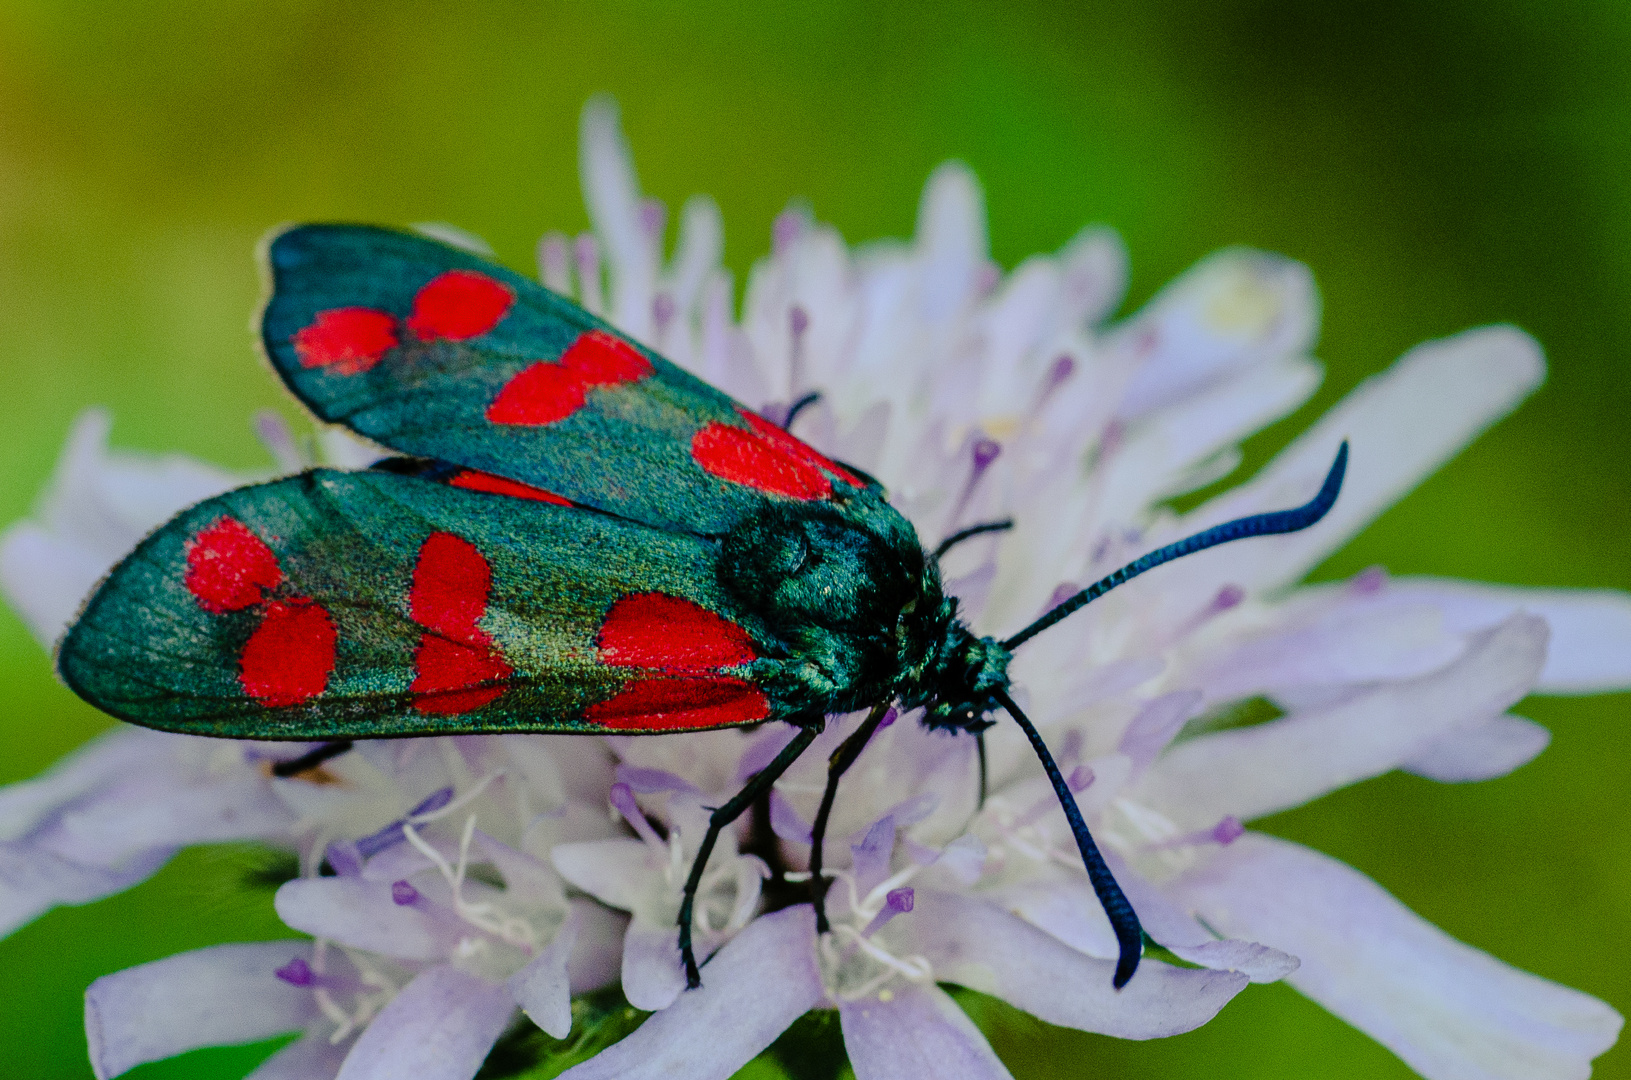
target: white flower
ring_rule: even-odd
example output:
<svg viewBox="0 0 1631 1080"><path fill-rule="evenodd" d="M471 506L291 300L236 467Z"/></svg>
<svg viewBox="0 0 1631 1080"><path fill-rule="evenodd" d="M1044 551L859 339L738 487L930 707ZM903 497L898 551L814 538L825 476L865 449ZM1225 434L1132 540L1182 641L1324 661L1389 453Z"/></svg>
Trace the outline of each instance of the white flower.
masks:
<svg viewBox="0 0 1631 1080"><path fill-rule="evenodd" d="M634 740L488 736L367 744L290 779L268 768L306 749L115 733L44 778L0 792L7 872L0 876L0 912L13 926L55 902L81 902L139 881L180 844L248 835L297 851L303 875L278 891L278 913L317 942L217 946L105 977L87 995L93 1062L100 1077L198 1045L306 1031L255 1076L470 1078L519 1008L551 1034L566 1031L568 994L620 977L630 1001L656 1015L568 1077L728 1077L809 1008L836 1008L857 1077L1007 1077L987 1043L936 982L973 986L1052 1022L1138 1039L1202 1024L1248 982L1282 978L1378 1039L1431 1080L1580 1077L1617 1036L1621 1019L1602 1002L1510 968L1423 923L1357 871L1241 824L1393 768L1451 782L1498 777L1544 749L1546 731L1506 711L1529 692L1582 693L1631 686L1631 600L1621 594L1504 588L1366 573L1347 583L1297 588L1304 574L1539 384L1544 369L1533 341L1504 327L1425 344L1359 388L1250 481L1182 516L1161 504L1231 474L1242 438L1303 403L1318 383L1314 285L1300 265L1247 250L1213 255L1124 322L1103 323L1122 295L1123 255L1114 236L1096 229L1004 276L988 259L979 189L965 168L945 165L929 179L914 240L851 249L799 210L785 213L733 319L717 209L704 198L686 204L672 260L662 259L663 209L642 198L611 106L592 101L584 116L582 166L594 233L541 242L541 277L680 363L777 420L813 390L792 428L819 449L881 478L928 546L967 526L1011 517L1014 528L969 539L944 559L948 586L979 633L1012 634L1065 594L1157 546L1220 521L1304 502L1345 437L1353 458L1337 507L1314 529L1218 547L1141 577L1019 648L1012 669L1018 698L1050 741L1112 866L1153 939L1194 968L1147 959L1124 991L1110 989L1116 944L1025 739L1005 721L989 731L990 796L979 805L974 741L924 731L909 713L880 729L840 787L825 850L832 934L819 936L801 890L828 756L860 720L839 716L774 789L764 818L726 834L710 862L696 916L705 985L684 992L673 923L705 816L788 742L786 727ZM107 456L104 418L78 427L39 521L16 526L0 544L0 581L44 641L54 637L105 567L165 514L239 480L198 466ZM1236 703L1266 698L1282 715L1247 727L1220 726ZM301 467L291 439L269 428L281 469Z"/></svg>

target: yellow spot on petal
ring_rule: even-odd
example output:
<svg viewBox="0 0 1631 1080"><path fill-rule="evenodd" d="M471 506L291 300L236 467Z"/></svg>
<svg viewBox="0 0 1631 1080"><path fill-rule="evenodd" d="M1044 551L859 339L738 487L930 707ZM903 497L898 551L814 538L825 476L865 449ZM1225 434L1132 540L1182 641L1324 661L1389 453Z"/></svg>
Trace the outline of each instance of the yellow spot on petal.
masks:
<svg viewBox="0 0 1631 1080"><path fill-rule="evenodd" d="M1214 330L1224 333L1255 336L1263 332L1279 314L1281 297L1258 276L1240 270L1217 282L1204 310L1204 319Z"/></svg>

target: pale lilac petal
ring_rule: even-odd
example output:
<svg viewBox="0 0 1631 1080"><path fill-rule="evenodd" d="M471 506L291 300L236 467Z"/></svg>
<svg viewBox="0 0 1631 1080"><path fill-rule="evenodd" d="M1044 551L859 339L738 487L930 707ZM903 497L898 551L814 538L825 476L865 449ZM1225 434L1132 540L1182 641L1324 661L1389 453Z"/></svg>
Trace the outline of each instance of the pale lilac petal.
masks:
<svg viewBox="0 0 1631 1080"><path fill-rule="evenodd" d="M1012 1080L1010 1075L981 1033L950 997L936 986L895 982L879 993L859 1001L841 1003L839 1009L845 1045L856 1080L918 1080L930 1077L947 1080Z"/></svg>
<svg viewBox="0 0 1631 1080"><path fill-rule="evenodd" d="M650 889L649 882L655 870L651 864L652 850L642 841L624 838L558 845L549 854L555 867L569 883L614 907L630 911L644 901Z"/></svg>
<svg viewBox="0 0 1631 1080"><path fill-rule="evenodd" d="M307 1036L285 1047L267 1059L244 1080L334 1080L350 1048L348 1041L335 1045L325 1034Z"/></svg>
<svg viewBox="0 0 1631 1080"><path fill-rule="evenodd" d="M915 240L922 262L921 292L922 315L930 322L943 322L968 304L978 293L981 272L985 269L988 256L985 209L978 181L966 165L948 161L937 168L928 180L920 203Z"/></svg>
<svg viewBox="0 0 1631 1080"><path fill-rule="evenodd" d="M516 1010L507 988L442 964L421 972L380 1012L358 1038L343 1064L336 1080L472 1080Z"/></svg>
<svg viewBox="0 0 1631 1080"><path fill-rule="evenodd" d="M1622 1024L1619 1014L1597 999L1513 968L1454 939L1412 913L1375 883L1339 862L1289 842L1250 833L1218 853L1212 861L1173 884L1172 892L1220 930L1261 940L1301 957L1302 965L1287 980L1316 1001L1383 1043L1429 1080L1582 1080L1590 1074L1590 1060L1613 1044Z"/></svg>
<svg viewBox="0 0 1631 1080"><path fill-rule="evenodd" d="M1505 775L1533 759L1550 743L1550 731L1538 724L1517 716L1496 716L1441 736L1407 761L1404 766L1409 772L1443 782L1468 782L1485 780Z"/></svg>
<svg viewBox="0 0 1631 1080"><path fill-rule="evenodd" d="M582 186L589 216L606 251L611 291L610 319L620 330L641 340L650 339L653 317L652 302L659 258L655 239L647 235L641 221L640 192L629 148L620 127L617 105L609 97L597 96L587 101L581 117L580 166Z"/></svg>
<svg viewBox="0 0 1631 1080"><path fill-rule="evenodd" d="M1443 669L1417 679L1383 685L1340 703L1266 723L1203 736L1175 746L1149 769L1139 797L1164 812L1182 829L1209 828L1227 814L1248 819L1302 804L1323 793L1402 766L1437 737L1458 727L1498 715L1528 692L1545 658L1546 625L1538 616L1514 615L1500 626L1475 638L1462 658Z"/></svg>
<svg viewBox="0 0 1631 1080"><path fill-rule="evenodd" d="M622 962L622 985L627 1000L637 1008L650 1011L665 1009L672 1004L685 988L685 977L679 948L677 927L653 927L636 918L630 925L624 939ZM698 942L699 956L704 955Z"/></svg>
<svg viewBox="0 0 1631 1080"><path fill-rule="evenodd" d="M1281 256L1236 248L1212 255L1169 285L1119 331L1122 347L1137 350L1143 360L1124 393L1120 414L1132 418L1173 403L1255 363L1279 359L1309 347L1318 321L1318 302L1312 277L1304 266Z"/></svg>
<svg viewBox="0 0 1631 1080"><path fill-rule="evenodd" d="M0 844L0 936L8 934L53 907L62 904L83 904L124 890L150 877L172 857L176 849L165 847L132 853L115 867L82 864L23 842Z"/></svg>
<svg viewBox="0 0 1631 1080"><path fill-rule="evenodd" d="M1145 704L1129 723L1119 745L1119 751L1130 759L1135 773L1149 766L1177 734L1184 724L1196 714L1202 700L1201 692L1186 690L1165 694Z"/></svg>
<svg viewBox="0 0 1631 1080"><path fill-rule="evenodd" d="M45 841L55 850L88 861L106 862L122 858L127 852L159 845L180 845L248 839L278 839L288 837L297 817L273 792L263 779L246 769L237 776L189 782L161 774L135 776L110 787L62 814L58 830Z"/></svg>
<svg viewBox="0 0 1631 1080"><path fill-rule="evenodd" d="M1251 481L1208 502L1172 525L1173 534L1185 535L1242 515L1293 506L1313 495L1343 439L1351 441L1351 457L1343 490L1334 508L1318 525L1294 534L1259 538L1197 554L1165 571L1165 586L1177 595L1207 595L1226 581L1252 591L1291 585L1532 392L1544 376L1544 362L1536 342L1513 327L1484 327L1414 348L1387 371L1365 381L1282 452Z"/></svg>
<svg viewBox="0 0 1631 1080"><path fill-rule="evenodd" d="M508 980L508 987L518 1005L537 1026L557 1039L565 1038L571 1027L571 993L568 964L577 939L579 920L575 913L567 919L548 946Z"/></svg>
<svg viewBox="0 0 1631 1080"><path fill-rule="evenodd" d="M1202 969L1180 969L1146 958L1130 983L1118 992L1111 985L1116 961L1087 956L992 903L956 894L918 889L913 912L893 922L911 944L911 950L929 958L938 980L958 983L999 997L1051 1023L1131 1039L1157 1038L1188 1031L1205 1023L1249 981L1243 973Z"/></svg>
<svg viewBox="0 0 1631 1080"><path fill-rule="evenodd" d="M1631 688L1631 594L1612 590L1535 589L1428 578L1403 578L1390 583L1391 593L1432 603L1443 612L1448 628L1463 632L1485 628L1521 609L1545 617L1551 630L1551 647L1535 691L1552 694L1591 694Z"/></svg>
<svg viewBox="0 0 1631 1080"><path fill-rule="evenodd" d="M60 638L81 607L86 596L109 568L109 564L93 553L58 538L34 522L20 522L0 536L0 589L12 608L21 616L39 643L49 648Z"/></svg>
<svg viewBox="0 0 1631 1080"><path fill-rule="evenodd" d="M568 902L579 925L578 939L568 962L571 994L575 995L599 989L617 980L621 971L623 944L630 919L625 915L588 900L574 899Z"/></svg>
<svg viewBox="0 0 1631 1080"><path fill-rule="evenodd" d="M420 904L400 905L394 902L390 883L347 877L300 879L287 882L278 889L274 899L275 911L285 923L296 930L398 958L414 960L431 960L445 958L455 941Z"/></svg>
<svg viewBox="0 0 1631 1080"><path fill-rule="evenodd" d="M561 1080L662 1080L679 1076L689 1080L726 1080L773 1041L793 1021L820 1002L824 993L815 961L814 911L805 904L756 918L702 968L703 987L683 993L671 1006L657 1013L620 1042L563 1074Z"/></svg>
<svg viewBox="0 0 1631 1080"><path fill-rule="evenodd" d="M203 1046L252 1042L302 1028L317 1016L311 992L279 981L275 970L294 959L311 957L311 943L302 940L214 946L176 955L99 978L86 991L86 1030L92 1069L99 1080L117 1076L138 1065L163 1059Z"/></svg>
<svg viewBox="0 0 1631 1080"><path fill-rule="evenodd" d="M167 772L181 737L132 726L121 725L89 741L39 776L0 788L0 839L19 839L46 816L121 776L143 771Z"/></svg>

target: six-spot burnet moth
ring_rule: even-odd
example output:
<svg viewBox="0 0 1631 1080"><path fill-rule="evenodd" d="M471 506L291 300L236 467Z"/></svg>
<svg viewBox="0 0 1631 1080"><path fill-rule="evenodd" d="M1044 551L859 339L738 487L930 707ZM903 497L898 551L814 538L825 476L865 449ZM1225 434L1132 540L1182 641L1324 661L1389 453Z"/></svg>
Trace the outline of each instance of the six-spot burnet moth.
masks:
<svg viewBox="0 0 1631 1080"><path fill-rule="evenodd" d="M812 840L812 898L824 931L823 839L837 785L891 707L921 710L925 726L980 735L999 707L1025 730L1064 808L1090 879L1120 942L1116 987L1132 977L1143 945L1140 923L1093 842L1068 785L1035 728L1010 697L1007 669L1014 648L1102 594L1159 564L1226 541L1308 528L1333 506L1346 469L1345 443L1315 499L1300 508L1234 520L1147 555L1062 603L1007 640L975 636L942 589L937 558L967 530L930 554L876 481L836 462L543 287L467 253L409 233L370 227L305 225L276 234L267 247L271 286L260 329L275 372L313 413L397 452L364 472L318 469L233 491L184 510L129 553L94 594L59 648L59 671L72 690L118 718L160 729L217 737L332 741L276 770L287 776L344 750L351 739L484 732L664 734L783 720L799 730L777 757L713 814L685 886L678 938L689 985L700 984L691 940L693 899L717 834L756 801L816 738L829 715L871 710L833 757Z"/></svg>

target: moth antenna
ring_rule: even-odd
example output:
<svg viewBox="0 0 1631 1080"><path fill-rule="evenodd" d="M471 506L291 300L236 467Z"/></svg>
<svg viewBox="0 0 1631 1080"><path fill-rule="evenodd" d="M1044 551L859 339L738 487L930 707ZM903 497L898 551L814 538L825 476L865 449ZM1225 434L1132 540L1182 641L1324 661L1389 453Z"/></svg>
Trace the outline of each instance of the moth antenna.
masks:
<svg viewBox="0 0 1631 1080"><path fill-rule="evenodd" d="M1305 505L1286 510L1243 517L1213 527L1144 555L1059 604L1018 633L1001 643L1002 647L1011 650L1113 589L1159 565L1222 544L1251 537L1300 531L1319 522L1333 506L1342 487L1349 453L1349 443L1344 439L1318 494Z"/></svg>
<svg viewBox="0 0 1631 1080"><path fill-rule="evenodd" d="M800 397L789 406L785 422L781 425L784 430L790 430L796 418L803 410L819 401L822 395L820 391L810 391Z"/></svg>
<svg viewBox="0 0 1631 1080"><path fill-rule="evenodd" d="M955 532L943 540L933 552L933 557L937 560L943 556L957 544L972 537L986 533L1008 530L1014 528L1014 522L1011 518L969 526Z"/></svg>
<svg viewBox="0 0 1631 1080"><path fill-rule="evenodd" d="M1118 990L1125 986L1136 970L1141 957L1143 932L1139 919L1111 872L1088 829L1070 787L1036 728L1005 692L997 691L993 696L1022 728L1041 762L1069 823L1095 894L1111 924L1119 946L1119 956L1113 979L1113 987Z"/></svg>

